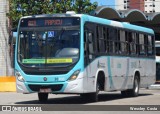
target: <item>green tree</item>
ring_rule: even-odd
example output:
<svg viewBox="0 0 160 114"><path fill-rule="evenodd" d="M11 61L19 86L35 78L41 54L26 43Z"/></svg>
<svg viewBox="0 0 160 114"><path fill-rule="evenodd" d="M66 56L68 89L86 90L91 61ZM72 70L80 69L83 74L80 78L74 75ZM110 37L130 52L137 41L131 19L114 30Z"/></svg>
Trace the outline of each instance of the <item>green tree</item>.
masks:
<svg viewBox="0 0 160 114"><path fill-rule="evenodd" d="M10 0L10 10L8 14L7 15L10 19L11 20L12 28L17 27L18 22L21 17L24 16L30 15L45 14L63 13L65 13L67 11L75 11L77 13L89 13L94 10L97 6L97 2L91 3L90 0Z"/></svg>

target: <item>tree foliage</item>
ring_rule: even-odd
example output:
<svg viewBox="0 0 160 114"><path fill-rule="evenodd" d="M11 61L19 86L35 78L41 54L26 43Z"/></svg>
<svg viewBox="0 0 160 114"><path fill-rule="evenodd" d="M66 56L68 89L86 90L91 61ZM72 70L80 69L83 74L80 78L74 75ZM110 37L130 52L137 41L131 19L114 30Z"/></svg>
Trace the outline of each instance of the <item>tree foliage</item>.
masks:
<svg viewBox="0 0 160 114"><path fill-rule="evenodd" d="M12 27L16 27L20 18L23 16L31 15L44 14L62 13L65 13L67 11L75 11L77 13L88 13L94 10L97 6L97 2L91 3L90 0L10 0L10 10L8 14L7 15L10 19L12 23Z"/></svg>

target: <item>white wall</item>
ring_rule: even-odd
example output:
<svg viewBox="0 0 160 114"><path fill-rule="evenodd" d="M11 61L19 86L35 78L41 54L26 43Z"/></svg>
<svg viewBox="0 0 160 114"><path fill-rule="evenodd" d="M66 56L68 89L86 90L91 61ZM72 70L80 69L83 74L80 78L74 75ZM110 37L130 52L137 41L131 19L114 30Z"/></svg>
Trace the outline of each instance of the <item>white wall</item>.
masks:
<svg viewBox="0 0 160 114"><path fill-rule="evenodd" d="M154 4L155 2L155 12L160 12L160 0L155 0Z"/></svg>
<svg viewBox="0 0 160 114"><path fill-rule="evenodd" d="M128 3L127 0L115 0L115 9L118 10L127 10ZM123 2L126 1L126 3ZM128 0L128 1L129 1L130 0ZM125 7L126 7L126 8L125 9Z"/></svg>
<svg viewBox="0 0 160 114"><path fill-rule="evenodd" d="M156 12L160 12L160 0L154 0L156 1L150 0L145 0L145 6L144 4L145 10L145 12L148 13L153 13L155 11ZM154 4L155 6L156 7L153 6Z"/></svg>

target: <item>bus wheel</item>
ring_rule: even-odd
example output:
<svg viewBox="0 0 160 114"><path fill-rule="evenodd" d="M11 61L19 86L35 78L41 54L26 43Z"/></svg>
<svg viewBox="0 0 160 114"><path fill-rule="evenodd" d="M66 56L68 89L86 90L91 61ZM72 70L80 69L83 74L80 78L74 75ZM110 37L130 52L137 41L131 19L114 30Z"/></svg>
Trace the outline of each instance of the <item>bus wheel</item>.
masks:
<svg viewBox="0 0 160 114"><path fill-rule="evenodd" d="M40 102L44 102L48 100L48 93L38 93L38 97Z"/></svg>
<svg viewBox="0 0 160 114"><path fill-rule="evenodd" d="M138 76L135 76L134 82L133 85L133 89L125 90L126 91L121 91L121 95L124 97L137 97L139 93L139 88L140 82Z"/></svg>
<svg viewBox="0 0 160 114"><path fill-rule="evenodd" d="M133 89L129 90L129 93L131 97L137 97L139 93L140 84L140 80L139 80L138 76L135 76L134 82L133 85Z"/></svg>
<svg viewBox="0 0 160 114"><path fill-rule="evenodd" d="M98 100L98 96L100 89L99 83L97 83L96 88L96 92L92 93L84 93L79 95L85 100L93 102L97 102Z"/></svg>
<svg viewBox="0 0 160 114"><path fill-rule="evenodd" d="M121 91L121 95L124 97L130 96L128 94L128 90L124 90L126 91Z"/></svg>
<svg viewBox="0 0 160 114"><path fill-rule="evenodd" d="M98 95L100 90L100 86L98 82L97 81L96 88L96 92L92 93L91 92L90 99L92 102L96 102L100 99L98 99Z"/></svg>

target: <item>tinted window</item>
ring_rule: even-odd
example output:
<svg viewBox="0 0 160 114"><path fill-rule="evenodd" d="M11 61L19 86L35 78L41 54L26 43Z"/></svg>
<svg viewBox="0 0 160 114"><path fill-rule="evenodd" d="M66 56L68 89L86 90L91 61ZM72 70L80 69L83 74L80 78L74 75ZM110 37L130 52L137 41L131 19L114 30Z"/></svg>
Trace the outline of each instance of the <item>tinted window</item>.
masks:
<svg viewBox="0 0 160 114"><path fill-rule="evenodd" d="M117 39L117 30L113 28L109 28L108 32L109 36L108 34L109 47L109 52L111 53L115 53L115 42Z"/></svg>
<svg viewBox="0 0 160 114"><path fill-rule="evenodd" d="M148 39L147 37L148 41L148 53L150 56L153 52L153 51L152 48L153 50L152 46L153 48L152 41L152 36L148 35Z"/></svg>
<svg viewBox="0 0 160 114"><path fill-rule="evenodd" d="M120 30L119 32L120 36L120 45L121 53L124 54L125 54L127 50L126 49L126 38L125 31L124 30Z"/></svg>
<svg viewBox="0 0 160 114"><path fill-rule="evenodd" d="M132 33L131 35L130 42L130 46L129 44L130 48L130 54L132 55L136 54L136 33Z"/></svg>
<svg viewBox="0 0 160 114"><path fill-rule="evenodd" d="M105 52L105 42L104 41L105 37L103 33L104 33L104 30L102 26L98 26L97 29L98 29L97 32L97 44L98 42L97 47L98 45L97 49L98 47L98 52Z"/></svg>
<svg viewBox="0 0 160 114"><path fill-rule="evenodd" d="M143 34L139 34L139 45L140 55L144 55L145 54L145 50L144 43L145 43L144 36Z"/></svg>

